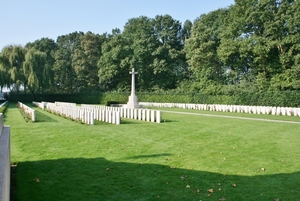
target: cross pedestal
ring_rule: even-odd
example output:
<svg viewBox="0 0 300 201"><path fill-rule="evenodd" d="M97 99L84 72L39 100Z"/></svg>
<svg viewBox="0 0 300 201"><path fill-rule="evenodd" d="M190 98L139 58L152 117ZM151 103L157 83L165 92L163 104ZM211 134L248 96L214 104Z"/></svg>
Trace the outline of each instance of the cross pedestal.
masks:
<svg viewBox="0 0 300 201"><path fill-rule="evenodd" d="M127 106L125 107L130 108L140 108L139 103L138 105L138 100L135 94L135 74L136 74L138 73L134 71L134 69L133 67L131 72L128 73L132 74L131 90L131 96L130 94L127 104Z"/></svg>

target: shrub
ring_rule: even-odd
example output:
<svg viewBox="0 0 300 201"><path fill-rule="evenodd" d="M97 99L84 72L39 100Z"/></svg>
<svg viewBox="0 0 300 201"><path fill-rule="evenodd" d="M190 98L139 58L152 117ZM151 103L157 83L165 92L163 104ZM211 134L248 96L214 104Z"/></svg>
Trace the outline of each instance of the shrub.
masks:
<svg viewBox="0 0 300 201"><path fill-rule="evenodd" d="M300 107L300 91L280 91L252 92L239 91L232 94L218 94L214 95L205 93L186 93L164 92L140 92L136 93L139 102L160 102L164 103L168 102L175 103L187 103L210 104L244 105L270 106L293 107ZM10 100L15 102L20 101L20 102L45 101L53 102L56 101L92 104L101 104L106 105L111 102L118 103L127 103L130 92L104 92L106 93L96 92L91 93L85 92L87 93L69 94L36 94L34 97L30 94L10 94Z"/></svg>

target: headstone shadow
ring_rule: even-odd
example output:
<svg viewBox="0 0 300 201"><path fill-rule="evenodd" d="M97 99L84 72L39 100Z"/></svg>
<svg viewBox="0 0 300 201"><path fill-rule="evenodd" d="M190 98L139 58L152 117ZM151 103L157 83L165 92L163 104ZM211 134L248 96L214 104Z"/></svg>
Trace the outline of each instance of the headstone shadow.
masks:
<svg viewBox="0 0 300 201"><path fill-rule="evenodd" d="M36 122L58 122L58 121L47 115L42 113L43 112L41 112L37 110L35 110Z"/></svg>
<svg viewBox="0 0 300 201"><path fill-rule="evenodd" d="M142 122L138 120L134 120L123 118L121 118L121 125L124 124L141 124ZM145 122L144 120L143 122Z"/></svg>
<svg viewBox="0 0 300 201"><path fill-rule="evenodd" d="M162 118L161 123L173 123L178 122L180 121L169 119L163 119Z"/></svg>

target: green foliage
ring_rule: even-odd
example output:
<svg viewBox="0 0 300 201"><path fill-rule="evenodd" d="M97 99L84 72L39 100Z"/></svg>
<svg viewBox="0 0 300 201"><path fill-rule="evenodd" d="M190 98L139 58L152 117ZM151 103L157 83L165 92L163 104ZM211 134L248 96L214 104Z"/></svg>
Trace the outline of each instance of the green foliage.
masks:
<svg viewBox="0 0 300 201"><path fill-rule="evenodd" d="M158 15L153 18L142 16L128 20L122 32L119 28L114 29L111 34L105 33L101 35L90 32L74 32L66 35L58 36L56 41L46 38L29 43L24 47L11 45L4 48L0 54L0 87L7 87L17 93L30 91L34 99L36 94L44 93L51 94L76 94L98 92L126 92L130 90L130 77L128 73L133 67L138 72L136 79L136 91L143 92L165 93L169 94L176 93L206 94L213 98L195 99L204 101L220 103L238 102L242 104L247 103L259 103L257 94L277 93L288 91L296 91L300 89L300 50L299 46L300 40L299 34L300 20L300 2L293 0L236 0L234 4L227 8L219 9L199 16L193 23L188 20L182 23L168 15ZM90 102L105 102L115 98L124 101L126 97L115 97L98 99L91 96ZM240 93L254 94L253 97L241 102L241 98L235 101ZM149 97L150 100L158 100L167 101L172 98ZM194 99L190 98L178 98L185 103ZM274 101L278 104L286 104L286 101ZM267 104L271 101L261 101ZM82 102L82 98L75 99Z"/></svg>
<svg viewBox="0 0 300 201"><path fill-rule="evenodd" d="M88 87L91 89L99 89L99 79L97 75L98 72L97 63L101 55L101 48L102 44L106 39L106 34L103 34L102 36L94 34L90 32L88 32L81 37L81 41L80 48L76 49L72 57L72 62L77 78L78 81L77 86L79 89Z"/></svg>
<svg viewBox="0 0 300 201"><path fill-rule="evenodd" d="M299 15L291 11L298 7L299 2L288 0L284 1L267 0L263 1L249 0L247 1L236 1L236 4L230 8L230 14L227 26L231 32L224 33L224 37L222 38L219 52L221 57L225 64L231 68L235 67L239 69L238 75L243 76L246 74L251 74L261 80L261 74L263 74L268 83L273 76L281 73L286 70L291 68L294 62L294 56L299 53L299 49L297 48L297 40L292 40L289 38L294 38L295 30L289 26L293 24L290 20ZM265 88L261 84L258 88ZM296 47L298 50L294 51ZM296 31L298 35L300 34Z"/></svg>
<svg viewBox="0 0 300 201"><path fill-rule="evenodd" d="M171 93L137 93L138 100L142 102L155 102L170 103L174 103L174 101L175 101L179 103L188 103L192 101L191 98L191 94L178 94L170 92Z"/></svg>
<svg viewBox="0 0 300 201"><path fill-rule="evenodd" d="M123 33L116 31L103 46L102 55L98 63L99 70L98 74L102 88L108 91L121 89L125 90L130 88L130 77L125 76L133 67L138 72L136 86L139 91L148 91L172 89L176 87L176 82L185 77L185 62L181 37L181 26L180 22L167 15L162 16L158 15L153 19L144 16L130 19L125 25Z"/></svg>
<svg viewBox="0 0 300 201"><path fill-rule="evenodd" d="M269 106L294 107L300 107L300 91L271 91L263 92L249 91L241 89L233 89L234 91L228 90L218 94L204 93L181 93L172 91L168 92L140 92L136 93L139 102L150 102L173 103L219 104L238 105L246 105ZM20 101L21 102L44 101L53 102L58 101L90 104L100 104L105 105L109 102L127 103L130 93L120 92L101 93L97 92L91 92L89 93L63 94L29 94L11 93L9 96L9 101L14 102Z"/></svg>
<svg viewBox="0 0 300 201"><path fill-rule="evenodd" d="M35 75L31 75L31 79L35 80L34 83L36 83L38 79L39 81L39 87L38 85L39 90L47 90L53 86L54 84L54 74L53 67L55 60L54 56L55 52L57 49L57 45L54 41L54 40L47 38L42 38L42 39L34 41L33 43L27 43L26 48L30 50L34 49L37 50L42 53L46 54L46 55L43 62L39 63L41 71ZM37 89L32 88L28 82L28 87L30 88L31 92ZM31 60L25 62L30 63L35 62Z"/></svg>
<svg viewBox="0 0 300 201"><path fill-rule="evenodd" d="M5 113L5 112L9 105L9 102L5 102L7 103L3 105L0 109L0 113ZM2 104L2 103L1 102L1 104Z"/></svg>
<svg viewBox="0 0 300 201"><path fill-rule="evenodd" d="M120 93L114 92L116 93L103 93L100 99L100 104L106 105L109 103L107 102L112 102L127 103L128 99L128 95L129 97L130 93Z"/></svg>
<svg viewBox="0 0 300 201"><path fill-rule="evenodd" d="M47 56L46 53L39 51L35 49L31 49L26 53L25 57L25 61L23 64L23 70L25 78L25 81L24 85L28 87L32 94L33 94L40 91L46 87L44 87L45 71L48 71L45 67L46 60Z"/></svg>
<svg viewBox="0 0 300 201"><path fill-rule="evenodd" d="M14 87L18 92L21 85L24 84L25 80L23 69L23 63L25 59L26 49L20 46L8 46L4 48L0 54L0 83L1 87L9 87L7 88Z"/></svg>
<svg viewBox="0 0 300 201"><path fill-rule="evenodd" d="M99 80L102 90L121 89L129 89L130 83L129 70L130 68L129 59L128 57L132 55L132 51L129 46L129 42L120 34L115 34L110 37L109 41L105 42L102 47L102 57L100 57L98 64L99 71L98 72ZM129 75L127 77L123 75Z"/></svg>
<svg viewBox="0 0 300 201"><path fill-rule="evenodd" d="M191 37L186 41L185 48L186 56L188 60L189 65L189 69L191 70L193 77L196 81L203 80L201 79L216 81L222 83L223 78L222 77L226 69L226 68L218 56L217 51L220 45L221 35L224 28L224 22L228 14L228 9L221 9L202 15L195 21L191 31Z"/></svg>
<svg viewBox="0 0 300 201"><path fill-rule="evenodd" d="M67 35L59 36L57 39L57 43L56 41L58 47L54 54L55 62L53 66L54 74L54 80L55 86L53 86L53 90L56 92L57 91L63 93L72 93L77 92L78 84L78 80L76 75L74 66L72 62L72 58L75 53L75 50L79 49L80 47L82 36L85 34L82 32L74 32Z"/></svg>
<svg viewBox="0 0 300 201"><path fill-rule="evenodd" d="M33 95L31 94L11 93L8 98L9 98L9 101L14 102L19 102L17 101L24 102L30 102L34 101L41 102L41 101L52 102L58 101L65 102L74 102L79 104L83 103L90 104L99 104L101 99L102 94L98 93L94 93L76 94L78 93L70 94L40 94L38 93Z"/></svg>

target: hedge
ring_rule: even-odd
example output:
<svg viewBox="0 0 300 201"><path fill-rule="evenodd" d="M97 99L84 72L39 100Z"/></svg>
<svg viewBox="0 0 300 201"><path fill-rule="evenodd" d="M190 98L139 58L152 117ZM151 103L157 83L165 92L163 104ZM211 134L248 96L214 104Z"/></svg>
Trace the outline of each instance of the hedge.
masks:
<svg viewBox="0 0 300 201"><path fill-rule="evenodd" d="M300 107L300 91L294 91L271 92L266 92L257 93L253 92L250 93L246 92L241 92L236 94L230 95L213 95L201 93L144 93L140 92L136 94L139 102L157 102L188 103L211 104L243 105L271 106L292 107ZM128 97L131 93L102 93L92 93L70 94L38 94L34 95L28 94L17 94L11 93L9 96L9 101L14 102L21 101L19 102L45 101L52 102L57 101L70 102L74 102L79 104L83 103L88 104L101 104L105 105L108 103L125 103L128 101Z"/></svg>
<svg viewBox="0 0 300 201"><path fill-rule="evenodd" d="M5 113L6 110L9 104L9 102L6 102L0 109L0 113ZM0 102L1 104L4 102Z"/></svg>

